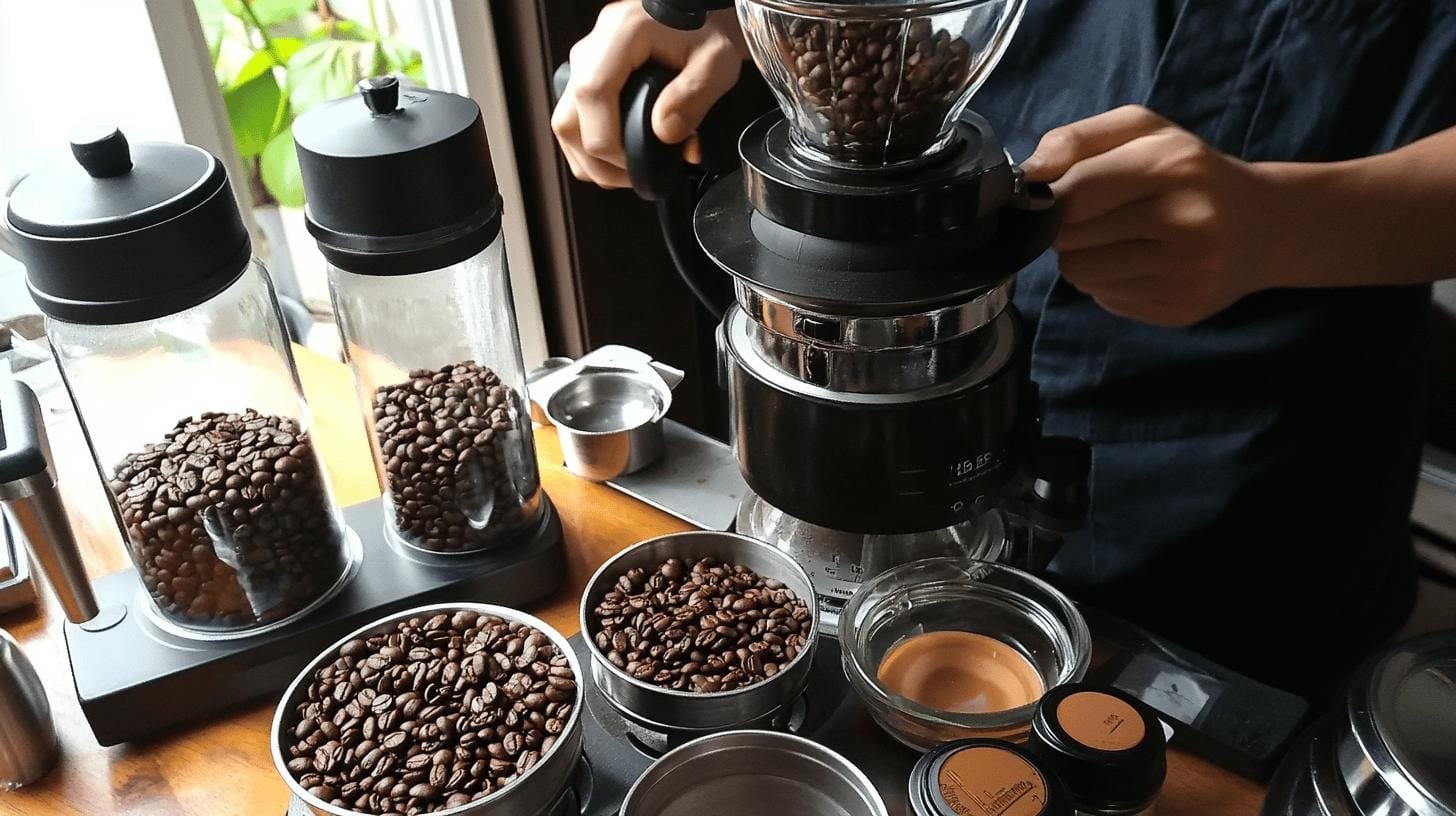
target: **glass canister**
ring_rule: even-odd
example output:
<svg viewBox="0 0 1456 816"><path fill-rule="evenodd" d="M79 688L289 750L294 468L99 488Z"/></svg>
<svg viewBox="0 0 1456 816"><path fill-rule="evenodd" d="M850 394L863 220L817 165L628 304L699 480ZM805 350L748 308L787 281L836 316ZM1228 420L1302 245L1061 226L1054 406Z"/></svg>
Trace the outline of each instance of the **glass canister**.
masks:
<svg viewBox="0 0 1456 816"><path fill-rule="evenodd" d="M137 571L161 623L209 638L254 633L299 615L331 595L347 576L351 558L340 519L311 437L311 423L269 276L254 258L222 164L202 149L183 144L129 143L118 130L72 143L73 158L24 177L10 198L6 216L22 251L31 293L46 317L48 336Z"/></svg>
<svg viewBox="0 0 1456 816"><path fill-rule="evenodd" d="M543 503L501 226L501 206L480 109L471 99L437 91L401 87L393 76L361 81L359 95L321 105L299 118L294 127L308 204L307 224L330 264L331 291L339 327L366 414L390 532L405 545L432 552L459 553L480 551L508 541L540 520Z"/></svg>

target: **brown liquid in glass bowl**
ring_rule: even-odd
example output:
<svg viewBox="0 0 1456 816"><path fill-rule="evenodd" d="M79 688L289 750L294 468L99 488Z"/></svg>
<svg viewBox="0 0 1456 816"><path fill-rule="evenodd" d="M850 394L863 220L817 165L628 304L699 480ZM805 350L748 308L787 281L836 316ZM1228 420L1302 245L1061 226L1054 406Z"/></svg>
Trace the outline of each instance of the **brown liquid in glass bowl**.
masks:
<svg viewBox="0 0 1456 816"><path fill-rule="evenodd" d="M995 638L976 633L957 631L935 631L912 636L890 648L876 671L880 684L887 690L934 710L963 714L989 713L1008 710L1034 703L1043 696L1045 689L1040 673L1018 649Z"/></svg>

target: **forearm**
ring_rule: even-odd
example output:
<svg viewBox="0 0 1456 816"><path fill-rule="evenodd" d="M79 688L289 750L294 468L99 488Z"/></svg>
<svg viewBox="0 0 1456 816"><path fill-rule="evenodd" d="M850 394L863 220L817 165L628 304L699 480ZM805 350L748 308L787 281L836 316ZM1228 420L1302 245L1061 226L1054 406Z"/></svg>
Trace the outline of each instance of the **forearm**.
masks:
<svg viewBox="0 0 1456 816"><path fill-rule="evenodd" d="M1270 263L1261 273L1270 287L1323 287L1414 284L1456 277L1456 131L1455 127L1390 153L1352 161L1321 164L1271 163L1254 165L1268 182L1274 204L1270 209Z"/></svg>

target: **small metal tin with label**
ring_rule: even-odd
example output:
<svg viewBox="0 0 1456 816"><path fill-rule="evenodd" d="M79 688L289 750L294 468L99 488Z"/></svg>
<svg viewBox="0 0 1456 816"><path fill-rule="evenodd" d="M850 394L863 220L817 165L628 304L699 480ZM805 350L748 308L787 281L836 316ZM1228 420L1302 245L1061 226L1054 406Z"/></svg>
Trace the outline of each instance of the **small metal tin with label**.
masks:
<svg viewBox="0 0 1456 816"><path fill-rule="evenodd" d="M1150 813L1166 776L1166 742L1160 720L1145 704L1115 689L1080 683L1060 686L1043 697L1034 716L1027 747L1049 771L1059 776L1066 786L1080 816L1145 816Z"/></svg>
<svg viewBox="0 0 1456 816"><path fill-rule="evenodd" d="M909 785L909 800L912 816L1073 816L1074 812L1070 797L1060 779L1023 748L1003 741L974 739L949 743L924 755L912 770Z"/></svg>

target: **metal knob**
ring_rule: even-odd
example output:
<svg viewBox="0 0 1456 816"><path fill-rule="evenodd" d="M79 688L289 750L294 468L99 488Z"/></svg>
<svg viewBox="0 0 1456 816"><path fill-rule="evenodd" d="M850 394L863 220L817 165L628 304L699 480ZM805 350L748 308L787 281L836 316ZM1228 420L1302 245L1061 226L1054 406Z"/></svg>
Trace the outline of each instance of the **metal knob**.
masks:
<svg viewBox="0 0 1456 816"><path fill-rule="evenodd" d="M48 700L34 667L8 632L0 629L0 790L11 790L37 781L53 768L59 757L59 747Z"/></svg>
<svg viewBox="0 0 1456 816"><path fill-rule="evenodd" d="M0 382L0 469L0 499L21 531L33 561L46 575L68 619L74 623L83 623L97 616L98 606L83 564L77 542L58 492L39 402L32 390L23 383L12 379Z"/></svg>

